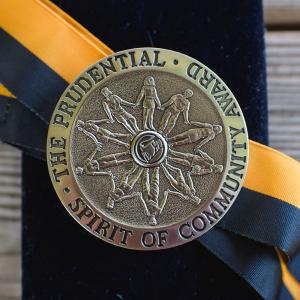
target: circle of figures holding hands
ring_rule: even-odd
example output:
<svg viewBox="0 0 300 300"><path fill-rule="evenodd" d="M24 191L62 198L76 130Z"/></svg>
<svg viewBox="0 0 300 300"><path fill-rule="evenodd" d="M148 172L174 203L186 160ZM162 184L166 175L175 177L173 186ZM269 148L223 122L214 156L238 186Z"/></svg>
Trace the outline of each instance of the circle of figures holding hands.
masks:
<svg viewBox="0 0 300 300"><path fill-rule="evenodd" d="M95 143L95 148L85 160L82 166L77 166L75 170L76 175L107 176L111 183L111 188L106 205L107 209L111 210L120 202L134 198L140 201L144 213L148 218L148 225L157 225L158 217L162 212L170 195L177 197L183 201L189 201L198 206L201 202L193 183L193 176L201 176L212 173L219 173L223 172L223 166L215 163L214 159L200 148L223 131L221 126L189 120L190 98L194 97L192 89L187 89L181 93L173 95L166 102L161 103L157 91L154 77L148 75L144 80L144 84L135 103L128 102L115 94L107 87L102 88L101 92L103 96L101 100L107 119L97 120L77 121L76 128ZM135 117L123 107L136 107L142 104L143 110L143 131L139 128ZM124 151L95 157L97 153L101 153L104 143L112 143L124 147ZM172 132L181 113L185 124L189 124L193 128L172 136ZM133 156L131 149L133 139L144 131L147 131L147 138L142 138L135 147L139 149L140 154L139 158ZM113 132L104 128L105 124L111 124L117 122L125 128L127 133ZM126 164L131 165L128 171L118 178L111 169ZM189 153L177 151L176 147L188 144L195 144L194 153ZM163 111L158 127L154 127L154 118L155 108ZM169 184L168 188L160 193L160 176L165 176ZM165 155L158 158L161 163L150 165L154 157L158 155ZM140 190L134 188L140 181ZM166 151L162 151L162 147L168 147L166 156ZM143 167L144 162L148 162L148 167ZM156 133L151 137L151 131ZM141 164L137 163L141 159Z"/></svg>

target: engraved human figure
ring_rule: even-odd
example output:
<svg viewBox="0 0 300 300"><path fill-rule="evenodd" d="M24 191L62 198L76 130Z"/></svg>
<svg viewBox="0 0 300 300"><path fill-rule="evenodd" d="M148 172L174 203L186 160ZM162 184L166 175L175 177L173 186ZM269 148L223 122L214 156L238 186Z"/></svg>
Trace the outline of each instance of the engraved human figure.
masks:
<svg viewBox="0 0 300 300"><path fill-rule="evenodd" d="M223 169L223 166L218 164L215 164L211 165L196 165L192 166L191 175L201 176L213 173L222 173Z"/></svg>
<svg viewBox="0 0 300 300"><path fill-rule="evenodd" d="M201 141L194 147L194 152L204 158L210 159L210 156L201 149L206 143L212 140L219 134L222 132L222 126L218 125L211 124L192 121L191 122L192 125L199 127L200 128L193 128L172 137L168 139L171 147L181 146L182 145L194 143Z"/></svg>
<svg viewBox="0 0 300 300"><path fill-rule="evenodd" d="M100 150L96 148L88 158L84 162L84 163L83 167L76 167L76 169L75 173L78 175L86 174L89 175L105 175L105 172L100 170L106 168L119 166L123 164L132 162L132 159L128 151L112 154L106 155L96 159L94 159L95 154Z"/></svg>
<svg viewBox="0 0 300 300"><path fill-rule="evenodd" d="M121 105L124 105L133 107L136 105L133 103L131 103L124 100L118 96L114 94L106 87L104 87L101 91L102 94L105 98L102 102L104 110L111 123L114 123L114 119L116 119L118 123L122 124L132 135L135 135L139 130L135 117L126 111Z"/></svg>
<svg viewBox="0 0 300 300"><path fill-rule="evenodd" d="M113 173L112 175L111 171L102 171L100 170L100 166L97 160L94 159L94 158L96 154L99 150L96 148L85 160L83 166L84 167L79 167L79 166L75 168L75 174L78 175L82 175L101 176L108 176L113 177Z"/></svg>
<svg viewBox="0 0 300 300"><path fill-rule="evenodd" d="M190 100L187 100L193 96L193 91L189 89L186 89L183 94L177 94L172 96L167 102L163 103L161 107L164 111L164 113L161 119L159 127L159 130L167 135L170 133L176 124L176 122L181 112L183 115L185 125L186 124L190 124L189 117Z"/></svg>
<svg viewBox="0 0 300 300"><path fill-rule="evenodd" d="M197 148L200 148L209 141L215 138L215 136L222 132L222 128L220 125L216 125L207 123L204 123L192 121L190 123L193 125L199 127L197 128L193 128L169 138L168 137L168 141L172 147L179 146L187 144L189 144L197 142L201 140L201 141L197 146Z"/></svg>
<svg viewBox="0 0 300 300"><path fill-rule="evenodd" d="M170 150L170 155L168 158L168 160L186 167L190 167L190 174L193 175L204 175L209 174L213 172L217 173L221 173L223 170L223 166L221 165L215 164L214 159L210 157L206 154L204 155L200 154L200 155L188 153L183 153L178 151Z"/></svg>
<svg viewBox="0 0 300 300"><path fill-rule="evenodd" d="M112 154L106 155L99 158L97 160L98 163L100 168L106 168L119 166L123 164L132 162L132 159L130 154L127 150L123 152Z"/></svg>
<svg viewBox="0 0 300 300"><path fill-rule="evenodd" d="M197 154L207 155L206 153L201 150L201 147L207 143L208 141L213 140L216 136L222 132L222 126L218 125L212 125L212 128L208 128L206 129L207 137L204 137L202 141L195 147L194 152ZM194 121L192 121L191 124L198 127L203 128L203 123ZM205 133L202 135L205 136Z"/></svg>
<svg viewBox="0 0 300 300"><path fill-rule="evenodd" d="M161 208L162 210L166 202L169 194L172 194L177 196L185 200L189 200L193 202L198 205L199 203L200 205L201 199L197 196L196 195L196 191L194 187L190 172L186 172L187 178L187 183L185 180L182 170L173 166L166 162L162 164L162 167L164 174L168 180L170 184L175 190L176 191L172 190L169 189L164 192L164 196L163 200L161 204ZM171 172L175 174L173 176Z"/></svg>
<svg viewBox="0 0 300 300"><path fill-rule="evenodd" d="M87 136L92 139L96 146L96 150L100 151L102 147L102 143L100 142L96 136L96 135L85 129L84 122L80 120L78 120L76 124L76 128L80 131L84 133Z"/></svg>
<svg viewBox="0 0 300 300"><path fill-rule="evenodd" d="M120 181L120 185L116 188L115 183L113 186L112 190L109 195L107 204L107 208L112 209L114 208L115 202L121 202L125 200L137 197L141 200L145 211L146 207L144 203L140 192L132 192L134 186L139 179L143 171L143 168L136 166L138 165L133 165L133 167L127 172L123 175Z"/></svg>
<svg viewBox="0 0 300 300"><path fill-rule="evenodd" d="M119 140L119 138L124 138L128 139L132 136L129 134L118 133L114 133L106 129L99 126L97 126L103 123L109 123L109 120L105 119L103 120L89 120L85 122L81 121L83 120L78 120L76 124L77 129L82 132L86 135L93 139L93 141L97 144L95 145L101 144L102 147L102 143L98 140L103 140L103 142L112 142L112 143L124 146L129 149L129 144L130 143Z"/></svg>
<svg viewBox="0 0 300 300"><path fill-rule="evenodd" d="M158 109L161 109L161 104L159 98L157 94L156 85L154 78L151 76L147 76L144 80L144 84L137 99L136 104L138 106L143 99L143 125L144 129L155 129L153 123L155 108L157 104Z"/></svg>
<svg viewBox="0 0 300 300"><path fill-rule="evenodd" d="M142 188L143 192L141 197L142 197L144 202L146 205L145 214L150 217L149 218L149 224L152 225L156 225L157 223L156 216L158 216L161 212L161 207L160 207L158 202L159 192L159 173L160 167L155 167L152 172L151 177L150 174L150 170L149 168L145 168L143 172L142 183Z"/></svg>

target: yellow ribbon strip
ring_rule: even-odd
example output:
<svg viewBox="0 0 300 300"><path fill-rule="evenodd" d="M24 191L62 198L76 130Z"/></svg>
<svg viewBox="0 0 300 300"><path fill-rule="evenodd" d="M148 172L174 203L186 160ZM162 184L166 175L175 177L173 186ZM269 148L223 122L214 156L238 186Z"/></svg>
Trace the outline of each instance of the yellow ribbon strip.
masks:
<svg viewBox="0 0 300 300"><path fill-rule="evenodd" d="M300 300L300 284L296 279L289 271L286 264L283 254L278 250L277 249L277 254L279 258L281 268L282 272L282 279L287 289L292 296L295 300Z"/></svg>
<svg viewBox="0 0 300 300"><path fill-rule="evenodd" d="M1 13L0 18L0 24L2 28L24 46L68 82L72 82L74 78L90 65L112 53L112 50L54 4L49 1L41 0L0 0L0 11L6 13Z"/></svg>
<svg viewBox="0 0 300 300"><path fill-rule="evenodd" d="M4 96L15 99L16 98L4 85L0 83L0 96Z"/></svg>
<svg viewBox="0 0 300 300"><path fill-rule="evenodd" d="M263 194L268 195L293 205L300 209L300 163L288 156L276 150L253 141L250 141L249 162L246 178L244 183L244 187Z"/></svg>

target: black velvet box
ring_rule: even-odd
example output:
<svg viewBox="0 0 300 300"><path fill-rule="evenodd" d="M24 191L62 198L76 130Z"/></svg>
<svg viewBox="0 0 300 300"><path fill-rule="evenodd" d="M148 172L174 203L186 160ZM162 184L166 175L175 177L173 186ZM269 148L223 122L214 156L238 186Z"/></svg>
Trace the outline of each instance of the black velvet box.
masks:
<svg viewBox="0 0 300 300"><path fill-rule="evenodd" d="M259 295L240 277L205 248L197 241L173 249L155 252L141 252L121 249L97 239L84 230L70 217L57 198L49 178L46 163L24 155L23 160L23 299L133 299L260 299ZM54 0L56 4L69 14L115 51L142 46L153 46L175 50L191 56L204 63L220 76L232 90L241 105L248 127L250 138L263 143L267 144L267 121L263 15L261 0L235 1L183 1L177 0L144 1L138 0L124 1L118 0L86 1Z"/></svg>

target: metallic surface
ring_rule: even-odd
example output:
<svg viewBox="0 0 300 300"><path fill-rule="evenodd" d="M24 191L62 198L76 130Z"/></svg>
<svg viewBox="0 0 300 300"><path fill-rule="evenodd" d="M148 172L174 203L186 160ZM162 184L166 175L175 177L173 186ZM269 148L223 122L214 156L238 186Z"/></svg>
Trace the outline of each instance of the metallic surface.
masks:
<svg viewBox="0 0 300 300"><path fill-rule="evenodd" d="M154 250L172 247L189 241L203 234L218 222L232 204L240 189L246 173L248 158L248 143L246 126L238 104L231 92L217 75L202 64L187 56L168 50L152 48L142 48L122 51L100 61L81 74L66 90L59 101L53 114L48 135L47 154L49 171L57 194L70 213L79 223L96 236L121 247L144 250Z"/></svg>

